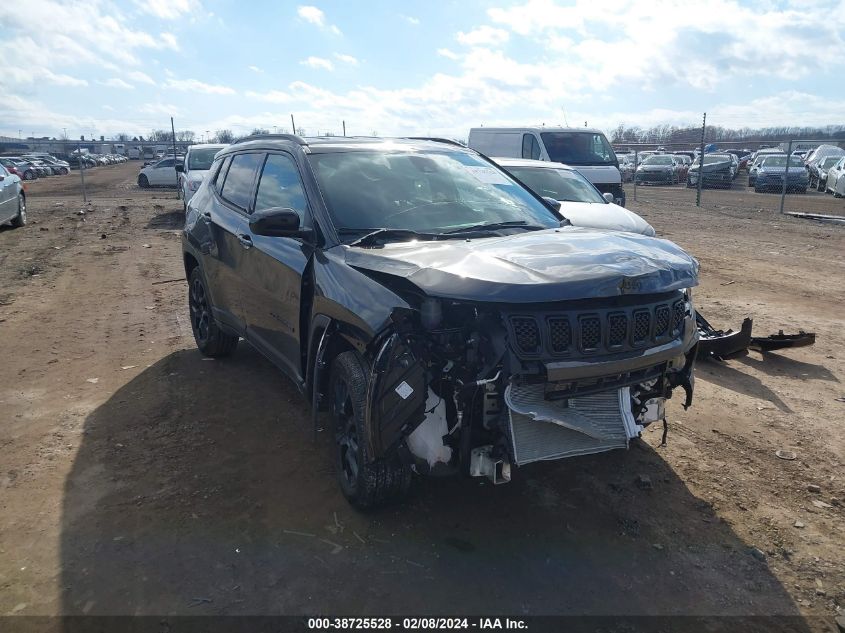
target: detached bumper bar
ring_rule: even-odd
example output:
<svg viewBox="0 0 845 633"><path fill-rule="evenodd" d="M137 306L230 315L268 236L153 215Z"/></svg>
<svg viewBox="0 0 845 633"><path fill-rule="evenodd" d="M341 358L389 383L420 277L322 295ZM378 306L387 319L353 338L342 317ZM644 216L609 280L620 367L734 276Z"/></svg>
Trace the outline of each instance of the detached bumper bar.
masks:
<svg viewBox="0 0 845 633"><path fill-rule="evenodd" d="M766 337L752 337L753 318L745 318L739 332L731 330L716 330L700 313L696 313L696 319L699 335L698 357L720 360L728 359L746 354L749 349L764 352L768 352L787 348L808 346L815 344L815 333L808 333L800 330L798 334L784 334L783 329L777 334Z"/></svg>

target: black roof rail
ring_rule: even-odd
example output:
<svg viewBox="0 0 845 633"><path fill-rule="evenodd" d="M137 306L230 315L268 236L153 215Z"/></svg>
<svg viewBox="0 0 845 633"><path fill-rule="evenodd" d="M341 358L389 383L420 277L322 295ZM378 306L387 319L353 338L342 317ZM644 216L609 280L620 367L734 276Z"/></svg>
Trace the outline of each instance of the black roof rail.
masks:
<svg viewBox="0 0 845 633"><path fill-rule="evenodd" d="M437 142L445 143L462 147L466 148L468 146L458 141L451 139L439 137L431 137L413 136L411 137L403 137L409 140L419 140Z"/></svg>
<svg viewBox="0 0 845 633"><path fill-rule="evenodd" d="M301 136L290 134L258 134L252 135L237 140L232 144L235 144L259 140L286 140L302 145L307 145L307 142Z"/></svg>

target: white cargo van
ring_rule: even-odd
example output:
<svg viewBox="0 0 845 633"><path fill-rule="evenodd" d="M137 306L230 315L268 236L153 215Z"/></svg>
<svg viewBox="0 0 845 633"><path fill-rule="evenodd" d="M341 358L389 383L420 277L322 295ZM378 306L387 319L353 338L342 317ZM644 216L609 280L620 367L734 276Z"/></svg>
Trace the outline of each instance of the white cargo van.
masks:
<svg viewBox="0 0 845 633"><path fill-rule="evenodd" d="M625 206L625 196L617 159L609 142L600 130L589 128L541 127L505 128L489 128L484 127L470 129L468 146L488 156L542 160L563 163L575 168L603 193L612 193L617 204Z"/></svg>

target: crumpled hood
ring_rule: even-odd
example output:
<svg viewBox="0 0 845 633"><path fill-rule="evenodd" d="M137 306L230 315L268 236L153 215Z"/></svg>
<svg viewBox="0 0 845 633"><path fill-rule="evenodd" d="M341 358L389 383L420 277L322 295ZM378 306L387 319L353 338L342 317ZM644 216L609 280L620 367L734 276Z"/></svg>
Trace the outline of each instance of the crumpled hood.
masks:
<svg viewBox="0 0 845 633"><path fill-rule="evenodd" d="M575 226L579 227L605 229L638 233L649 236L654 236L655 232L652 226L641 217L625 208L612 203L592 203L565 201L559 201L561 205L560 213L570 221Z"/></svg>
<svg viewBox="0 0 845 633"><path fill-rule="evenodd" d="M379 248L343 247L347 264L354 267L405 278L431 296L474 301L507 302L541 302L666 292L698 285L698 262L672 242L636 234L565 226L560 228L483 239L389 243Z"/></svg>

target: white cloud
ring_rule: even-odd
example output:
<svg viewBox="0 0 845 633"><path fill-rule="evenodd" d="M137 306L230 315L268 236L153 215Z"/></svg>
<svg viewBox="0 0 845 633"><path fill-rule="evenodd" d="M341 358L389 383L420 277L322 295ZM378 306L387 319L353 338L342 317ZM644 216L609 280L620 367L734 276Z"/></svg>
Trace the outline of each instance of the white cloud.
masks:
<svg viewBox="0 0 845 633"><path fill-rule="evenodd" d="M339 61L350 65L357 66L359 63L358 59L353 56L347 54L343 54L335 53L334 57Z"/></svg>
<svg viewBox="0 0 845 633"><path fill-rule="evenodd" d="M174 105L157 102L143 104L137 107L138 113L153 115L157 117L163 116L167 117L174 116L178 116L183 113L182 109Z"/></svg>
<svg viewBox="0 0 845 633"><path fill-rule="evenodd" d="M129 90L133 90L135 87L127 82L119 78L111 78L104 81L97 81L100 85L122 89Z"/></svg>
<svg viewBox="0 0 845 633"><path fill-rule="evenodd" d="M459 43L470 46L498 45L507 42L509 38L509 33L503 29L484 25L466 33L462 32L458 32L456 37Z"/></svg>
<svg viewBox="0 0 845 633"><path fill-rule="evenodd" d="M134 0L134 4L142 11L159 18L169 20L179 18L182 14L195 13L202 11L202 6L198 0Z"/></svg>
<svg viewBox="0 0 845 633"><path fill-rule="evenodd" d="M316 69L322 69L330 71L334 69L333 63L328 59L312 56L311 56L306 59L301 61L300 64Z"/></svg>
<svg viewBox="0 0 845 633"><path fill-rule="evenodd" d="M210 84L194 79L180 79L172 78L165 81L163 85L165 87L181 91L198 92L206 94L227 95L232 95L237 94L235 90L229 87L221 85Z"/></svg>
<svg viewBox="0 0 845 633"><path fill-rule="evenodd" d="M259 74L265 72L260 68L254 65L249 65L247 68L252 71Z"/></svg>
<svg viewBox="0 0 845 633"><path fill-rule="evenodd" d="M126 74L127 78L138 83L142 83L151 85L155 85L155 81L148 75L140 71L132 71Z"/></svg>
<svg viewBox="0 0 845 633"><path fill-rule="evenodd" d="M299 17L308 22L317 26L322 29L327 30L336 35L340 35L341 33L340 29L335 25L329 25L326 20L325 13L317 7L308 5L302 5L297 8L297 13Z"/></svg>
<svg viewBox="0 0 845 633"><path fill-rule="evenodd" d="M438 55L448 59L455 60L460 59L460 56L456 53L446 48L440 48L436 51Z"/></svg>
<svg viewBox="0 0 845 633"><path fill-rule="evenodd" d="M249 98L274 103L286 103L291 101L292 97L288 94L284 92L276 90L270 90L270 91L263 93L252 91L247 91L245 95Z"/></svg>
<svg viewBox="0 0 845 633"><path fill-rule="evenodd" d="M420 22L419 18L412 16L405 15L401 15L402 18L410 24L414 26L416 26L420 24Z"/></svg>

